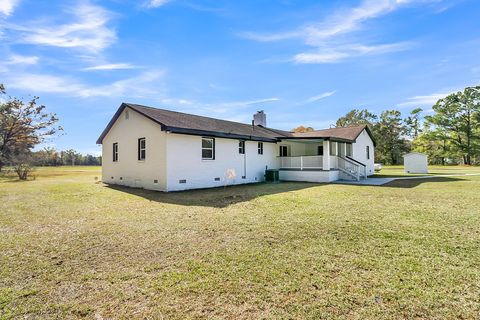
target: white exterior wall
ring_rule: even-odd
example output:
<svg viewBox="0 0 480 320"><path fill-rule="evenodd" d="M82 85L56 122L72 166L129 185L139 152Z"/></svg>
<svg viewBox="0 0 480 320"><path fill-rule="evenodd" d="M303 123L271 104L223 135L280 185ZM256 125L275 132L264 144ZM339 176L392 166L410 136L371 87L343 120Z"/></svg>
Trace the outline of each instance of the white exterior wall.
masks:
<svg viewBox="0 0 480 320"><path fill-rule="evenodd" d="M428 159L427 155L419 153L409 153L404 156L404 169L405 173L428 173Z"/></svg>
<svg viewBox="0 0 480 320"><path fill-rule="evenodd" d="M274 169L278 168L277 150L278 146L274 143L263 142L263 155L259 155L257 149L258 145L258 141L245 141L245 154L239 154L239 140L233 139L215 138L215 160L202 160L202 137L200 136L169 133L167 136L167 191L174 191L199 188L217 187L226 185L250 183L264 181L265 168ZM228 169L234 169L236 174L235 180L226 180L226 173ZM180 180L186 180L186 183L180 183ZM215 178L220 178L220 181L215 181ZM245 179L241 178L245 174Z"/></svg>
<svg viewBox="0 0 480 320"><path fill-rule="evenodd" d="M352 147L353 151L352 158L366 165L367 175L374 175L374 154L375 150L373 142L366 130L363 130L357 138L355 142ZM370 159L367 159L366 152L366 148L368 145L370 148Z"/></svg>
<svg viewBox="0 0 480 320"><path fill-rule="evenodd" d="M102 182L109 184L115 184L148 189L166 191L166 133L161 131L160 126L137 112L129 108L124 110L103 140L102 145ZM146 159L142 161L138 161L138 138L146 138ZM113 143L118 143L118 161L113 163ZM128 121L125 117L126 110L129 115ZM159 181L154 184L154 180Z"/></svg>

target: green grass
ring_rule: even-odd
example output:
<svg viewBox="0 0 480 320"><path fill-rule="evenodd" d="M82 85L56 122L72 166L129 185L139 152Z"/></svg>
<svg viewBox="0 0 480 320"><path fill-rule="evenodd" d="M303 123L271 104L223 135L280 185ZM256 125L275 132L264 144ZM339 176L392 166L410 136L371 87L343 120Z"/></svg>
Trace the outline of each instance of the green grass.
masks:
<svg viewBox="0 0 480 320"><path fill-rule="evenodd" d="M0 319L47 318L232 319L478 319L480 315L480 176L397 181L383 187L295 183L263 184L167 194L141 190L106 187L94 179L100 176L99 168L39 168L36 180L23 182L6 179L0 181ZM460 172L474 172L476 168L460 168Z"/></svg>
<svg viewBox="0 0 480 320"><path fill-rule="evenodd" d="M429 174L409 174L404 172L404 167L400 165L396 166L383 166L382 170L375 173L374 177L396 177L419 176L442 175L465 174L480 174L480 167L458 166L438 166L432 165L428 166Z"/></svg>

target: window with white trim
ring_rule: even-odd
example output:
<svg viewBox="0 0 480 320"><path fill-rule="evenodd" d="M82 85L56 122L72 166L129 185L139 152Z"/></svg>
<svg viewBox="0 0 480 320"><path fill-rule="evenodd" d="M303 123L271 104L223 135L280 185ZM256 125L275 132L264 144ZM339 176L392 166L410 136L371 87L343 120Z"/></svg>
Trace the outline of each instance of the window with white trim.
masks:
<svg viewBox="0 0 480 320"><path fill-rule="evenodd" d="M113 162L117 162L118 160L118 143L113 143Z"/></svg>
<svg viewBox="0 0 480 320"><path fill-rule="evenodd" d="M351 145L351 143L347 143L346 146L346 156L351 157L352 157L353 153L352 143Z"/></svg>
<svg viewBox="0 0 480 320"><path fill-rule="evenodd" d="M138 160L145 160L146 158L146 139L144 138L139 138L138 141Z"/></svg>
<svg viewBox="0 0 480 320"><path fill-rule="evenodd" d="M215 158L215 142L214 138L202 138L202 160L214 160Z"/></svg>
<svg viewBox="0 0 480 320"><path fill-rule="evenodd" d="M239 154L245 154L245 142L244 140L240 140L239 143Z"/></svg>
<svg viewBox="0 0 480 320"><path fill-rule="evenodd" d="M368 146L366 146L366 157L368 161L370 158L370 147Z"/></svg>
<svg viewBox="0 0 480 320"><path fill-rule="evenodd" d="M263 155L263 142L258 142L258 153L259 155Z"/></svg>

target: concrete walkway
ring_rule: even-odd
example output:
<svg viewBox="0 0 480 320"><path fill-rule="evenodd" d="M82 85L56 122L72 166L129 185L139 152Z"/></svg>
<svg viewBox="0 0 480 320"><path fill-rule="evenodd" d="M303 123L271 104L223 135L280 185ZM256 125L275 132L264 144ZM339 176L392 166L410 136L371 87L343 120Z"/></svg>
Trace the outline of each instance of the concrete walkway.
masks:
<svg viewBox="0 0 480 320"><path fill-rule="evenodd" d="M480 174L455 174L441 175L419 176L410 176L412 177L405 176L390 178L370 178L363 180L358 181L352 180L339 180L331 183L344 184L359 185L380 186L386 184L395 180L401 180L420 179L439 178L448 177L471 176L480 176Z"/></svg>

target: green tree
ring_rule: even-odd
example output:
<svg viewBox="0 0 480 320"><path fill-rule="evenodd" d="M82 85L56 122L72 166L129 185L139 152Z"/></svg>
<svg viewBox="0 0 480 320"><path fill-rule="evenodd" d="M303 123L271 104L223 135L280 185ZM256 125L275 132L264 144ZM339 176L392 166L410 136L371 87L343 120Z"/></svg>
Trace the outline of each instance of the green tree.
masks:
<svg viewBox="0 0 480 320"><path fill-rule="evenodd" d="M422 131L421 115L422 109L423 108L414 108L410 113L410 114L404 121L406 129L408 135L413 139L417 138Z"/></svg>
<svg viewBox="0 0 480 320"><path fill-rule="evenodd" d="M457 154L452 151L452 144L449 139L447 134L443 131L439 129L432 130L431 126L427 123L426 123L423 130L412 142L412 150L418 152L427 154L430 164L439 164L444 165L448 162L452 162L452 160L457 158Z"/></svg>
<svg viewBox="0 0 480 320"><path fill-rule="evenodd" d="M444 98L439 100L433 107L435 114L431 116L426 117L426 120L438 129L445 133L448 139L453 145L456 151L461 155L464 164L471 165L473 156L478 153L479 147L480 102L480 86L465 88L463 92L459 92L451 94Z"/></svg>
<svg viewBox="0 0 480 320"><path fill-rule="evenodd" d="M377 142L376 153L376 160L388 164L399 164L403 153L407 151L408 147L407 142L404 137L406 130L401 117L401 112L397 110L386 110L381 113L379 120L374 127L374 134Z"/></svg>
<svg viewBox="0 0 480 320"><path fill-rule="evenodd" d="M72 149L68 149L70 150L62 151L61 154L62 161L64 165L70 165L72 166L81 164L82 156L81 154L76 151Z"/></svg>
<svg viewBox="0 0 480 320"><path fill-rule="evenodd" d="M360 109L353 109L344 116L339 118L336 123L336 127L345 127L364 124L369 125L371 129L376 121L377 121L378 117L374 114L370 112L366 109L358 110Z"/></svg>
<svg viewBox="0 0 480 320"><path fill-rule="evenodd" d="M61 129L61 127L53 127L59 121L54 113L47 113L44 106L38 104L38 97L34 97L31 101L25 102L16 98L8 97L4 102L0 102L0 171L6 162L13 162L17 159L26 159L25 155L30 153L31 149ZM0 87L1 94L5 96L5 90L2 84Z"/></svg>

